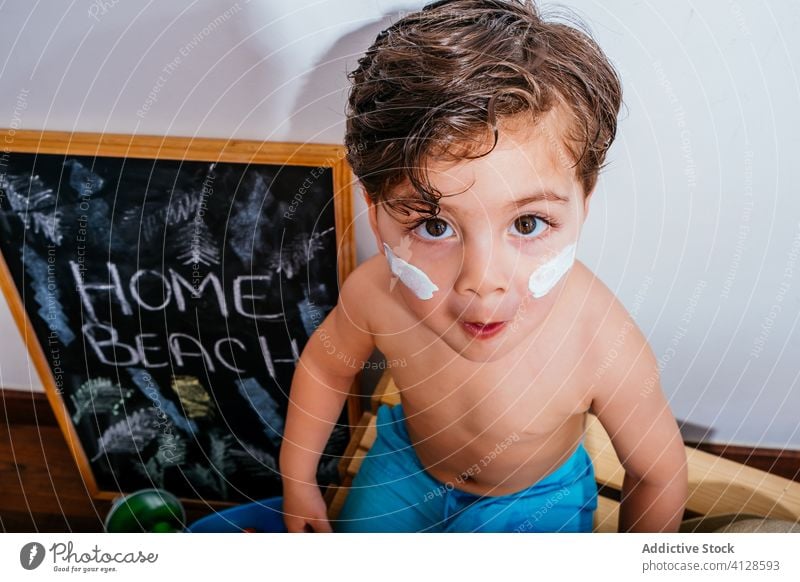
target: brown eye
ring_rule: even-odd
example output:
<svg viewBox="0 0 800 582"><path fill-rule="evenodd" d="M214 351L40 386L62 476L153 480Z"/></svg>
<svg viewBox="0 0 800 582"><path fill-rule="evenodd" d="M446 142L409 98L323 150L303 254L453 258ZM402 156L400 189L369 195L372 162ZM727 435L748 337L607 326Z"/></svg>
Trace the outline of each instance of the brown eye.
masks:
<svg viewBox="0 0 800 582"><path fill-rule="evenodd" d="M515 235L523 237L529 240L533 240L537 239L546 232L548 228L558 228L556 221L549 221L539 217L534 214L526 214L516 219L513 225L509 227L509 232Z"/></svg>
<svg viewBox="0 0 800 582"><path fill-rule="evenodd" d="M536 218L530 215L526 215L519 218L515 221L515 225L520 233L525 235L529 234L534 231L536 224Z"/></svg>
<svg viewBox="0 0 800 582"><path fill-rule="evenodd" d="M432 236L437 238L443 235L447 230L447 223L446 223L440 219L432 219L425 222L424 226L427 233Z"/></svg>

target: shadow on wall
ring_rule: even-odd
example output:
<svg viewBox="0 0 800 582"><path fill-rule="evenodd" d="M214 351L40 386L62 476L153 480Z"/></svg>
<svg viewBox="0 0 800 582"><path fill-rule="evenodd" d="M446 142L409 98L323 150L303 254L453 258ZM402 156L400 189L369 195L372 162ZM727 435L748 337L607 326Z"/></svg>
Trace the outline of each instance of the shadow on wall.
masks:
<svg viewBox="0 0 800 582"><path fill-rule="evenodd" d="M293 107L290 130L292 135L321 136L319 140L312 137L310 141L326 141L330 143L343 143L345 130L347 96L350 85L347 75L357 67L358 61L373 43L378 33L401 17L403 13L393 12L368 23L338 39L325 54L318 59L310 69L302 73L302 85ZM358 264L379 252L369 228L366 214L367 209L360 186L356 184L353 190L353 212L356 235L356 260ZM321 119L333 120L328 127L318 127Z"/></svg>
<svg viewBox="0 0 800 582"><path fill-rule="evenodd" d="M347 74L356 68L358 60L375 40L378 33L398 19L401 13L395 12L373 21L343 36L308 71L302 72L303 83L294 105L290 131L290 135L330 135L334 133L339 136L335 143L343 143L345 128L347 95L350 85ZM354 203L354 221L363 225L361 232L365 233L361 245L357 239L357 264L379 252L367 225L366 210L360 187L355 187L353 191ZM361 393L365 396L364 409L369 410L368 396L372 394L377 383L386 370L385 359L379 350L375 350L364 367L361 379ZM320 119L332 119L335 127L318 127Z"/></svg>
<svg viewBox="0 0 800 582"><path fill-rule="evenodd" d="M310 69L298 75L302 80L302 84L293 107L290 128L291 135L311 136L309 141L326 141L316 139L312 136L335 136L335 143L341 143L345 132L346 106L347 95L350 84L347 74L356 68L358 60L374 41L378 33L399 18L399 13L394 13L372 21L339 38L322 57L317 60ZM332 125L328 127L319 127L319 120L332 120Z"/></svg>

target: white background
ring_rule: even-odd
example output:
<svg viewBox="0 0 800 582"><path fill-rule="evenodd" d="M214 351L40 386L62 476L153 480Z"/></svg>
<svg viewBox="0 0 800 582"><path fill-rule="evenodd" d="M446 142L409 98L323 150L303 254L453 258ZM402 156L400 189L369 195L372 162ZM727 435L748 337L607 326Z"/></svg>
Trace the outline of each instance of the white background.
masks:
<svg viewBox="0 0 800 582"><path fill-rule="evenodd" d="M283 579L302 573L306 579L354 582L359 581L406 582L415 579L473 578L478 579L517 579L521 572L535 571L537 575L570 579L606 576L622 580L648 580L669 581L700 580L751 581L760 575L771 581L796 580L800 567L793 551L796 543L792 534L636 534L595 536L573 533L536 533L535 538L509 533L430 534L412 533L360 533L341 535L227 534L4 534L0 539L0 572L16 580L112 580L116 582L140 582L144 580L183 579L237 580L255 577ZM85 552L94 557L97 546L97 556L133 553L158 554L156 562L115 564L115 573L81 572L82 566L97 567L95 562L76 563ZM21 548L32 541L45 547L45 559L38 568L29 572L21 568ZM644 553L645 546L657 549L659 545L673 548L697 546L697 553ZM739 564L745 561L770 561L772 570L745 570ZM709 550L729 545L733 545L734 553L713 553ZM78 572L57 572L53 569L78 566ZM690 563L698 569L691 572L679 571ZM67 558L69 542L76 557ZM465 556L461 559L443 559L443 556ZM358 561L351 559L357 547Z"/></svg>
<svg viewBox="0 0 800 582"><path fill-rule="evenodd" d="M618 136L594 199L577 256L625 303L647 336L661 364L663 387L689 438L706 435L707 441L800 448L798 379L800 291L800 195L795 174L800 164L800 82L794 64L800 62L800 3L789 0L733 3L725 0L658 2L572 0L565 3L583 18L622 75L625 101ZM0 126L33 129L195 136L305 142L342 143L347 73L377 34L403 11L421 7L425 2L349 0L112 2L46 0L41 2L5 2L0 15ZM0 387L42 390L4 300L0 298ZM357 194L356 203L358 262L377 252ZM138 116L161 74L165 79L148 111ZM163 69L178 56L181 62L166 76ZM203 30L217 18L218 27Z"/></svg>

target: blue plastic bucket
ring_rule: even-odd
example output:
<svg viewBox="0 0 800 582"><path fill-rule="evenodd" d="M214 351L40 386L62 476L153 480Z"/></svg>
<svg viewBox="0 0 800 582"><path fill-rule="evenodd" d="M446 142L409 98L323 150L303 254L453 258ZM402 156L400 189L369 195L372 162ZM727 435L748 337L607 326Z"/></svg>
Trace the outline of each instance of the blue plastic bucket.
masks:
<svg viewBox="0 0 800 582"><path fill-rule="evenodd" d="M190 533L240 533L246 531L251 531L257 533L283 533L287 531L283 522L282 505L282 497L275 497L223 510L200 519L189 525L186 531Z"/></svg>

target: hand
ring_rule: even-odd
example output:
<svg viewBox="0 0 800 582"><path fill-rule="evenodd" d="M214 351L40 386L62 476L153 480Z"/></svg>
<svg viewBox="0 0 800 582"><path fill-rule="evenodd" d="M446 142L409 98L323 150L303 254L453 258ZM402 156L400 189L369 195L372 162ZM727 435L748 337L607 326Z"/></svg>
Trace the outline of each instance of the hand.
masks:
<svg viewBox="0 0 800 582"><path fill-rule="evenodd" d="M333 533L327 517L327 510L324 500L316 483L293 483L288 485L284 482L284 492L283 507L284 521L288 532L293 533L315 532L320 533Z"/></svg>

